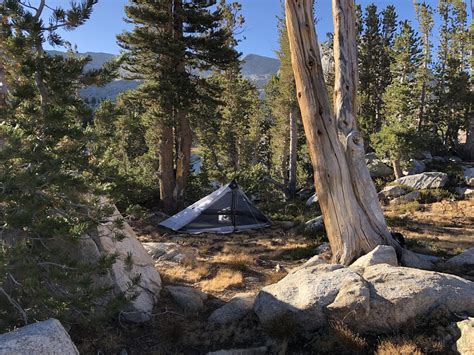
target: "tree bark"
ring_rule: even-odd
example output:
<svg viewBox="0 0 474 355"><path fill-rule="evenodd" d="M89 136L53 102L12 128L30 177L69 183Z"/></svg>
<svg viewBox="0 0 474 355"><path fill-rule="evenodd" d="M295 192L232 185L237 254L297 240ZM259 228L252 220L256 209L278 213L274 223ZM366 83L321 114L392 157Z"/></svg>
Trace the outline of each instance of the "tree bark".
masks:
<svg viewBox="0 0 474 355"><path fill-rule="evenodd" d="M328 236L333 254L333 262L348 265L357 258L381 244L396 245L386 226L377 197L373 201L374 188L363 159L363 143L356 126L354 113L357 71L354 12L353 2L349 0L334 0L333 5L335 28L336 90L336 117L332 116L329 98L324 79L319 48L313 20L312 0L286 0L286 19L298 100L313 167L315 184ZM337 124L343 144L338 139Z"/></svg>
<svg viewBox="0 0 474 355"><path fill-rule="evenodd" d="M290 137L289 160L289 172L288 187L289 197L292 198L294 197L296 192L297 168L297 152L298 134L297 129L298 109L295 105L291 109L289 117L290 121Z"/></svg>
<svg viewBox="0 0 474 355"><path fill-rule="evenodd" d="M402 171L400 164L400 158L396 158L392 160L392 165L394 172L395 178L398 179L402 177L403 176Z"/></svg>
<svg viewBox="0 0 474 355"><path fill-rule="evenodd" d="M174 143L173 134L173 128L163 123L161 130L161 135L159 145L159 166L160 188L160 198L163 204L164 210L168 213L172 213L176 211L176 205L173 193L175 185L173 150Z"/></svg>
<svg viewBox="0 0 474 355"><path fill-rule="evenodd" d="M6 80L6 76L4 66L2 62L4 60L4 56L3 52L0 51L0 108L4 107L6 104L7 87Z"/></svg>

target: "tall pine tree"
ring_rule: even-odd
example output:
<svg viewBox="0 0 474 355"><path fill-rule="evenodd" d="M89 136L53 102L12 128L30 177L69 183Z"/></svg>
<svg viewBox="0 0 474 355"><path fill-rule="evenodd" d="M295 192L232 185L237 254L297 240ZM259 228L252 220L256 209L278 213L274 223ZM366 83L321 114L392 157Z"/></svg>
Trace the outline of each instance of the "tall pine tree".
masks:
<svg viewBox="0 0 474 355"><path fill-rule="evenodd" d="M207 92L198 88L205 84L205 79L200 76L201 72L216 69L225 69L236 65L239 54L235 49L236 42L233 37L233 30L237 22L233 12L239 7L235 3L228 5L222 0L217 4L216 0L207 1L193 0L132 0L125 8L128 22L135 24L134 29L118 36L119 45L127 51L127 70L136 78L143 80L143 84L136 94L146 99L147 114L155 123L153 144L150 148L159 154L159 164L160 192L165 210L172 211L184 204L183 198L190 170L190 160L193 141L193 107L201 101L198 94Z"/></svg>

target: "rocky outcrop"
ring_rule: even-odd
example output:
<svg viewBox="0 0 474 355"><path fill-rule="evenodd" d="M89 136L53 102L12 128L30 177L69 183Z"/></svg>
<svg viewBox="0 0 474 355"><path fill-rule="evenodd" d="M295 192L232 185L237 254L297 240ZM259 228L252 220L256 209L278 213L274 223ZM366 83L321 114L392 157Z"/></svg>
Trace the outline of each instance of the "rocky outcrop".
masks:
<svg viewBox="0 0 474 355"><path fill-rule="evenodd" d="M204 302L207 298L207 294L199 290L195 289L191 287L177 286L167 286L166 289L170 294L175 303L181 308L184 312L189 314L198 313L204 309Z"/></svg>
<svg viewBox="0 0 474 355"><path fill-rule="evenodd" d="M457 326L461 334L459 338L456 342L456 349L459 354L464 355L474 355L474 318L469 318L462 321L456 323Z"/></svg>
<svg viewBox="0 0 474 355"><path fill-rule="evenodd" d="M323 218L322 216L318 216L306 222L305 223L305 231L308 233L316 233L324 231L325 229Z"/></svg>
<svg viewBox="0 0 474 355"><path fill-rule="evenodd" d="M222 324L229 324L237 321L241 319L251 312L253 307L256 295L255 293L242 293L236 295L223 306L217 309L210 315L209 320L211 322Z"/></svg>
<svg viewBox="0 0 474 355"><path fill-rule="evenodd" d="M373 178L384 177L388 176L393 175L393 169L380 160L378 159L374 159L367 165L371 176Z"/></svg>
<svg viewBox="0 0 474 355"><path fill-rule="evenodd" d="M14 354L18 355L41 354L74 355L79 354L79 352L66 331L59 321L55 319L48 320L28 325L8 333L0 335L0 355L7 355Z"/></svg>
<svg viewBox="0 0 474 355"><path fill-rule="evenodd" d="M395 180L396 184L405 185L414 189L427 189L440 188L444 187L447 181L448 181L448 177L446 173L438 172L425 172L420 174L410 175Z"/></svg>
<svg viewBox="0 0 474 355"><path fill-rule="evenodd" d="M361 332L380 332L396 330L412 318L422 319L429 316L435 310L440 308L450 313L465 312L474 314L474 283L456 276L429 271L396 266L385 263L370 265L377 258L373 256L355 262L362 266L350 268L333 264L322 264L301 269L288 275L276 284L265 287L258 295L253 309L263 324L291 318L302 331L310 332L327 325L330 319L342 320L355 330ZM393 254L389 257L379 258L394 263ZM389 256L388 249L376 254Z"/></svg>

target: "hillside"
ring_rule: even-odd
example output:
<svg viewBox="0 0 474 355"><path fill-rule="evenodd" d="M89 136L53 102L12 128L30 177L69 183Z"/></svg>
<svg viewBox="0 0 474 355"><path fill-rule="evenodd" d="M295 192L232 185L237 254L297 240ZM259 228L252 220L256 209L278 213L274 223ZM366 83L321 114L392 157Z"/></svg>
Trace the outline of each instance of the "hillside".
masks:
<svg viewBox="0 0 474 355"><path fill-rule="evenodd" d="M244 77L254 82L260 92L271 76L277 73L280 64L278 59L253 54L249 54L242 59L242 73ZM98 101L106 99L113 99L122 92L135 88L139 82L131 80L116 80L103 87L91 86L81 90L81 96L89 101ZM113 54L97 52L87 52L79 54L91 56L92 60L86 67L88 70L100 68L106 62L114 58ZM52 54L63 55L63 52L55 51L48 51Z"/></svg>

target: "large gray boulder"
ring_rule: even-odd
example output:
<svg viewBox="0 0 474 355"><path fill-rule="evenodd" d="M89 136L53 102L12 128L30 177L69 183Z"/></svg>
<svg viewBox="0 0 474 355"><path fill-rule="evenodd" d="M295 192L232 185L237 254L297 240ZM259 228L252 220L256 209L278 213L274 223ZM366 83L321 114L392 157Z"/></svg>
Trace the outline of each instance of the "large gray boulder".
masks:
<svg viewBox="0 0 474 355"><path fill-rule="evenodd" d="M451 313L460 313L464 312L474 314L474 283L456 276L435 272L396 266L385 263L354 269L338 265L323 264L302 269L288 275L276 284L265 287L258 295L253 309L263 324L275 322L290 317L303 332L310 332L327 325L330 319L342 320L355 330L361 332L380 332L396 330L412 318L429 317L434 310L441 309Z"/></svg>
<svg viewBox="0 0 474 355"><path fill-rule="evenodd" d="M402 265L407 267L426 270L433 270L436 262L439 261L437 257L430 256L413 252L407 249L402 249L401 262Z"/></svg>
<svg viewBox="0 0 474 355"><path fill-rule="evenodd" d="M421 197L421 193L418 191L412 191L404 195L397 197L390 201L390 204L395 205L405 204L411 202L412 202L420 198Z"/></svg>
<svg viewBox="0 0 474 355"><path fill-rule="evenodd" d="M464 179L467 186L474 187L474 167L464 168Z"/></svg>
<svg viewBox="0 0 474 355"><path fill-rule="evenodd" d="M0 335L0 355L8 355L12 354L19 355L42 354L47 355L74 355L79 354L79 352L66 331L59 321L55 319L48 320L28 325L8 333Z"/></svg>
<svg viewBox="0 0 474 355"><path fill-rule="evenodd" d="M448 177L446 173L438 172L426 172L418 174L405 176L394 181L401 185L405 185L411 188L416 189L427 189L440 188L444 187L447 181L448 181Z"/></svg>
<svg viewBox="0 0 474 355"><path fill-rule="evenodd" d="M456 323L457 326L461 333L460 337L456 342L456 349L459 354L464 355L474 355L474 318L469 318L462 321Z"/></svg>
<svg viewBox="0 0 474 355"><path fill-rule="evenodd" d="M255 293L242 293L236 295L231 299L223 306L215 310L210 316L208 320L211 322L222 324L229 324L238 321L244 317L252 311L256 295Z"/></svg>
<svg viewBox="0 0 474 355"><path fill-rule="evenodd" d="M142 244L145 249L152 258L157 261L168 261L178 263L180 264L193 265L196 263L196 254L197 254L194 250L182 248L179 244L171 242L147 242Z"/></svg>
<svg viewBox="0 0 474 355"><path fill-rule="evenodd" d="M318 216L306 222L305 223L305 231L308 233L317 233L323 231L325 229L323 217L322 216Z"/></svg>
<svg viewBox="0 0 474 355"><path fill-rule="evenodd" d="M367 165L370 173L371 177L375 178L388 176L393 175L393 169L387 165L382 161L378 159L374 159Z"/></svg>

